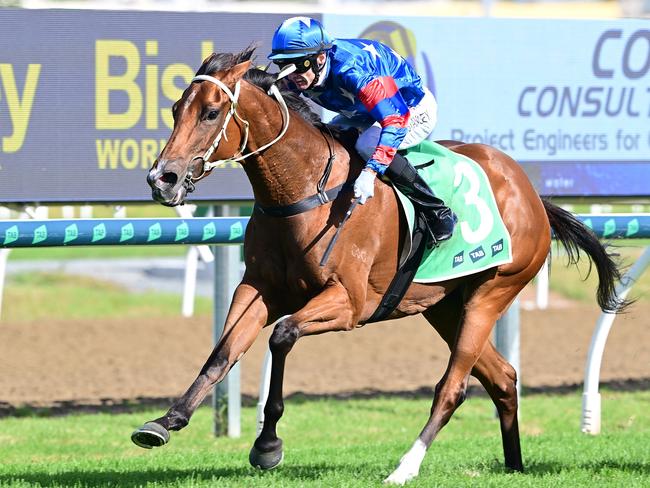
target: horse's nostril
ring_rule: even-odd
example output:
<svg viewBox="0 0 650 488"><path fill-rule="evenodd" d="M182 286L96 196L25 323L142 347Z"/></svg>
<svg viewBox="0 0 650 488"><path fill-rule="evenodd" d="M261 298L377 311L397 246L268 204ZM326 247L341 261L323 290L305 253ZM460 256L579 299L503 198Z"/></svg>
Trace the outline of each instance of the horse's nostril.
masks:
<svg viewBox="0 0 650 488"><path fill-rule="evenodd" d="M160 178L161 181L172 186L175 185L178 180L178 176L175 173L171 172L164 172Z"/></svg>

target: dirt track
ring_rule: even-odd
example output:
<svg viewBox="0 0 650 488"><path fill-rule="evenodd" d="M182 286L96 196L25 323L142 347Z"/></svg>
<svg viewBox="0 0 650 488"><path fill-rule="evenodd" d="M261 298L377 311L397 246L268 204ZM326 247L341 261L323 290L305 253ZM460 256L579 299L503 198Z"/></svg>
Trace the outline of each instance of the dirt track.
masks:
<svg viewBox="0 0 650 488"><path fill-rule="evenodd" d="M192 319L124 321L56 321L25 324L0 323L0 411L21 405L50 406L68 402L86 404L111 403L127 400L174 397L182 393L194 378L210 351L212 341L211 318L205 317ZM334 333L302 339L289 356L285 378L285 393L333 394L386 391L400 392L432 387L442 375L448 358L446 346L424 319L417 317L367 326L349 333ZM586 306L555 299L556 308L544 311L522 311L522 383L529 387L552 387L581 384L590 338L599 313L595 306ZM647 318L650 314L650 305L647 301L636 304L628 314L616 320L606 347L601 376L603 381L638 380L647 385L650 379L650 329ZM257 395L261 363L270 331L266 329L242 361L242 393L251 396Z"/></svg>

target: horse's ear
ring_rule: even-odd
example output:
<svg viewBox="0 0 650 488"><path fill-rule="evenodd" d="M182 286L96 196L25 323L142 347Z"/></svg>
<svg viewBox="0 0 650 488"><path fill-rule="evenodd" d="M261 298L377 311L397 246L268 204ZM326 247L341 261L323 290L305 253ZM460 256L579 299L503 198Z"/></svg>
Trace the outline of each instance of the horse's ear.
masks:
<svg viewBox="0 0 650 488"><path fill-rule="evenodd" d="M248 60L243 62L236 65L228 71L227 77L230 81L235 82L239 81L250 68L252 63L250 60Z"/></svg>

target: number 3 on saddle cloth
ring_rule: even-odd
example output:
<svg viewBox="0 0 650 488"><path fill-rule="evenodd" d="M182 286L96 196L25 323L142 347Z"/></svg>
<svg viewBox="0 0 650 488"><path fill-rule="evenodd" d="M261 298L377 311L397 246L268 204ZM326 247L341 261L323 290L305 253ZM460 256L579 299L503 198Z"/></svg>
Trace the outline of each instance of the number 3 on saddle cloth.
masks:
<svg viewBox="0 0 650 488"><path fill-rule="evenodd" d="M394 187L401 209L408 223L407 234L400 255L400 266L378 308L366 323L383 320L396 308L412 282L431 283L444 281L479 272L503 264L512 262L511 239L500 215L486 174L476 162L441 145L430 141L426 141L407 150L406 157L438 196L456 213L458 220L453 236L434 248L427 248L426 229L423 221L424 217L417 214L411 201Z"/></svg>

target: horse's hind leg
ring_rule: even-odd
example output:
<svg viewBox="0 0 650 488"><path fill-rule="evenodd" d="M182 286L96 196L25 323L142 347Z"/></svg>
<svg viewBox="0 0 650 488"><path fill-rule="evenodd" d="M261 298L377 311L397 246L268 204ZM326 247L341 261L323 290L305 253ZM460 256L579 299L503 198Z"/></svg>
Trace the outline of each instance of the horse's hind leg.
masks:
<svg viewBox="0 0 650 488"><path fill-rule="evenodd" d="M518 408L517 389L517 379L515 369L496 350L492 344L488 343L477 363L472 371L472 375L479 379L495 404L499 417L505 463L506 468L518 471L523 471L523 465L521 451L517 412Z"/></svg>
<svg viewBox="0 0 650 488"><path fill-rule="evenodd" d="M506 467L519 471L523 471L517 413L518 408L517 389L517 379L515 370L494 347L489 340L472 370L471 374L479 380L492 399L498 412ZM423 314L452 350L454 344L462 310L462 298L458 292L447 298L440 304L428 310Z"/></svg>
<svg viewBox="0 0 650 488"><path fill-rule="evenodd" d="M356 323L348 292L339 282L332 282L317 296L308 302L304 308L277 323L269 341L272 359L272 366L269 393L264 411L265 415L263 427L250 452L249 461L255 467L262 469L273 469L283 460L282 440L277 437L276 426L284 411L283 395L282 391L285 360L298 338L307 335L336 330L351 330Z"/></svg>
<svg viewBox="0 0 650 488"><path fill-rule="evenodd" d="M422 461L427 450L439 432L446 424L455 410L463 401L469 376L485 350L491 330L497 319L523 287L517 280L509 284L509 279L501 277L487 276L484 280L474 286L470 297L465 303L460 324L453 343L451 355L446 372L441 380L436 386L431 412L428 420L412 447L401 460L399 466L385 481L389 483L403 484L417 475Z"/></svg>

